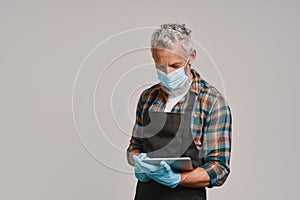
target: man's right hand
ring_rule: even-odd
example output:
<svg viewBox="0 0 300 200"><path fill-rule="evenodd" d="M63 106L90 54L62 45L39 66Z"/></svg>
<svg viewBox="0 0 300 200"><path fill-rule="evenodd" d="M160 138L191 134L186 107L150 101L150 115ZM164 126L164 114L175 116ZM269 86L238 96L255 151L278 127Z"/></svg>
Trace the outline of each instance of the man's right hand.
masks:
<svg viewBox="0 0 300 200"><path fill-rule="evenodd" d="M141 167L139 163L140 161L146 157L146 153L140 153L138 156L134 155L132 157L135 161L134 168L135 166L135 177L142 182L146 182L151 180L150 176L149 178L148 176Z"/></svg>

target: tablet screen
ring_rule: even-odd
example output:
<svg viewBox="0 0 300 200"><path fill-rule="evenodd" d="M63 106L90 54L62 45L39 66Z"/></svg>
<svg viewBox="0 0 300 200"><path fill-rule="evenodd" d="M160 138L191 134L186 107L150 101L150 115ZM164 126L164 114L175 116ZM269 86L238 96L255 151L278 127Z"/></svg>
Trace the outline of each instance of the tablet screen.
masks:
<svg viewBox="0 0 300 200"><path fill-rule="evenodd" d="M144 158L143 161L149 164L159 165L162 160L166 161L171 167L173 171L178 172L189 171L193 170L193 168L191 160L189 157L181 157L179 158Z"/></svg>

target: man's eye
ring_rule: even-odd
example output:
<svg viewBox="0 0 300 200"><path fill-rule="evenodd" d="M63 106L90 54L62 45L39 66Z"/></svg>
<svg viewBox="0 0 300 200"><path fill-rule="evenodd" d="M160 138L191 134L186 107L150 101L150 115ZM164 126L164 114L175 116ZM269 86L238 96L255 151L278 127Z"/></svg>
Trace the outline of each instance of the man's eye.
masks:
<svg viewBox="0 0 300 200"><path fill-rule="evenodd" d="M170 66L173 68L177 68L181 66L180 65L176 64Z"/></svg>

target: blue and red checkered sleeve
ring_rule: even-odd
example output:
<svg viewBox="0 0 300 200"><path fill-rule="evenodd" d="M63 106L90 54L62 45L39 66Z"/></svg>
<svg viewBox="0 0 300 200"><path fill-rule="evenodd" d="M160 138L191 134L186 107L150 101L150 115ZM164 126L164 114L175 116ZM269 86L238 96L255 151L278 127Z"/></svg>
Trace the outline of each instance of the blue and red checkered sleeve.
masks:
<svg viewBox="0 0 300 200"><path fill-rule="evenodd" d="M212 106L208 115L204 126L203 141L201 157L204 159L204 163L201 167L205 169L210 177L210 184L208 187L220 186L224 183L228 176L230 172L230 164L231 144L232 122L231 110L228 104L222 95L218 95Z"/></svg>

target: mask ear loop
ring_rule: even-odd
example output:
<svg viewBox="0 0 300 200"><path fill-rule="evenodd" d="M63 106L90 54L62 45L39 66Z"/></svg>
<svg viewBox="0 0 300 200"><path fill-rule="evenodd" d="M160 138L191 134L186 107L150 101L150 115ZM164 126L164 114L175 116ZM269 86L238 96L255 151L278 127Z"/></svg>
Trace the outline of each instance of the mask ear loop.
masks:
<svg viewBox="0 0 300 200"><path fill-rule="evenodd" d="M188 64L188 63L190 56L187 58L186 64L185 62L184 68L187 64L190 66L192 65L190 64Z"/></svg>
<svg viewBox="0 0 300 200"><path fill-rule="evenodd" d="M192 64L188 63L190 56L190 54L187 59L186 63L184 67L188 64L188 65L190 68L191 71L191 65ZM186 74L186 76L190 77L189 76L189 75ZM189 71L188 73L190 73Z"/></svg>

